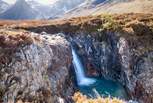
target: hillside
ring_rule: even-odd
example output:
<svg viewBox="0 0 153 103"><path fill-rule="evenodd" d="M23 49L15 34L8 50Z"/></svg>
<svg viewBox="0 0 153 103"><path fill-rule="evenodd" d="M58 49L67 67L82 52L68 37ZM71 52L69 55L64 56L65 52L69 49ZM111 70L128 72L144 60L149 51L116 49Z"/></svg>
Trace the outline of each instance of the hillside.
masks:
<svg viewBox="0 0 153 103"><path fill-rule="evenodd" d="M0 8L0 13L1 13L8 9L10 5L5 2L1 0L0 1L0 5L1 3Z"/></svg>
<svg viewBox="0 0 153 103"><path fill-rule="evenodd" d="M29 19L33 19L37 18L37 17L39 13L39 12L36 11L32 8L31 7L25 0L17 0L17 2L11 7L7 10L1 14L0 15L0 19L7 19L18 20Z"/></svg>
<svg viewBox="0 0 153 103"><path fill-rule="evenodd" d="M75 9L65 14L66 15L62 17L64 18L68 18L81 16L90 15L95 15L103 13L115 14L116 13L120 14L125 13L152 13L153 11L153 0L117 0L113 1L113 0L111 1L107 1L103 3L101 3L97 5L92 8L91 7L89 8L88 6L75 8Z"/></svg>
<svg viewBox="0 0 153 103"><path fill-rule="evenodd" d="M99 9L95 11L96 14L99 13L103 12L102 11L103 9L105 14L105 12L108 13L106 12L111 13L132 13L130 12L137 13L152 13L153 11L153 5L152 7L153 3L153 0L130 0L132 1L123 2L108 4L99 8L97 8Z"/></svg>

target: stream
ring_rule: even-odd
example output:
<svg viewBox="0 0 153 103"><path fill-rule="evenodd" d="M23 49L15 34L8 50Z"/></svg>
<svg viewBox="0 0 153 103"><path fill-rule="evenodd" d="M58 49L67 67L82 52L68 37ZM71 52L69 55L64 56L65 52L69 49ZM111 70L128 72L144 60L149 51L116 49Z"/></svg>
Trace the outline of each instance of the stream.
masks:
<svg viewBox="0 0 153 103"><path fill-rule="evenodd" d="M118 82L110 81L112 80L107 80L104 78L94 78L90 77L90 78L85 75L85 71L84 71L85 69L80 59L78 53L77 55L77 51L74 47L70 47L72 48L73 62L73 64L75 71L77 83L79 89L81 93L90 97L94 97L93 98L97 96L98 95L99 97L99 95L103 97L115 97L123 99L127 99L127 94L124 87Z"/></svg>

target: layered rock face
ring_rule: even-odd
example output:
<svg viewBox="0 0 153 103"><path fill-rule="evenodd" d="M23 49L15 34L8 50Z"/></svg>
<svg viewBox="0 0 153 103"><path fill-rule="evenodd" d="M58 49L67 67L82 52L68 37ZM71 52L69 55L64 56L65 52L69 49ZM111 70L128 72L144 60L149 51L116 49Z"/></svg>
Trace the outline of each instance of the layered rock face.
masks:
<svg viewBox="0 0 153 103"><path fill-rule="evenodd" d="M114 33L106 32L102 35L98 36L87 35L82 35L74 36L73 38L73 42L77 45L79 53L82 57L82 61L83 60L86 67L86 71L88 76L93 76L104 77L107 79L111 79L120 81L127 89L131 98L136 99L141 103L151 103L153 102L152 98L153 92L153 84L152 80L153 78L152 74L153 68L153 52L151 49L153 48L151 44L153 43L152 39L152 35L148 34L143 35L139 36L130 36L129 34L123 33L124 34L118 33Z"/></svg>
<svg viewBox="0 0 153 103"><path fill-rule="evenodd" d="M71 95L72 92L71 83L69 72L69 68L71 64L71 51L69 47L69 43L62 37L58 35L46 36L48 35L41 35L28 32L19 32L7 31L9 32L4 31L6 32L1 32L0 39L1 44L0 45L0 98L1 102L8 103L12 103L20 101L24 102L49 103L56 103L67 100L69 95Z"/></svg>
<svg viewBox="0 0 153 103"><path fill-rule="evenodd" d="M88 61L87 63L87 68L92 68L86 71L88 71L90 75L94 75L94 74L102 76L109 79L114 79L120 81L127 89L129 93L132 98L137 100L141 103L152 103L153 101L153 84L152 80L153 78L152 74L153 68L153 63L152 58L153 48L152 43L153 45L153 30L151 24L153 23L148 19L147 21L147 17L145 17L141 19L141 15L140 18L136 17L140 21L125 23L127 28L123 28L123 31L118 31L120 32L115 31L111 32L112 31L92 32L89 36L85 35L84 37L77 36L81 39L80 41L84 40L80 38L87 38L85 39L89 41L83 42L81 44L83 46L79 46L80 44L78 44L79 49L81 51L85 51L80 53L81 55L83 54ZM130 20L129 17L125 18ZM92 65L88 67L88 64ZM120 22L122 22L121 19Z"/></svg>
<svg viewBox="0 0 153 103"><path fill-rule="evenodd" d="M152 69L153 64L152 57L153 57L152 52L152 46L151 44L153 43L152 38L152 33L151 35L147 35L147 32L145 35L134 37L130 39L131 38L120 38L120 43L119 41L120 46L119 49L120 59L122 67L121 70L122 70L121 77L122 83L124 83L129 90L132 96L139 100L140 102L141 103L152 103L153 101L153 96L152 98L153 92L153 84L152 80L153 78L152 74L153 68Z"/></svg>
<svg viewBox="0 0 153 103"><path fill-rule="evenodd" d="M119 78L119 75L121 71L120 68L121 66L119 60L117 49L117 38L114 36L112 36L116 34L112 33L106 33L101 35L101 33L95 33L96 36L90 35L84 35L82 34L78 36L74 36L73 38L73 42L75 43L78 48L79 54L81 55L87 70L86 71L88 76L91 76L104 77L108 79L114 79L114 80ZM103 36L103 37L100 36L104 35Z"/></svg>

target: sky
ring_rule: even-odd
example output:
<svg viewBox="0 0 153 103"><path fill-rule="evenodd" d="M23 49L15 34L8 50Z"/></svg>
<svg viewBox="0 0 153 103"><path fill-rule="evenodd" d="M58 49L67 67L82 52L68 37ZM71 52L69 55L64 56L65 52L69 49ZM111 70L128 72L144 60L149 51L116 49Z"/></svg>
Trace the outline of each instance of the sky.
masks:
<svg viewBox="0 0 153 103"><path fill-rule="evenodd" d="M45 5L52 4L58 0L34 0L37 1L40 3ZM4 1L10 4L16 3L14 2L17 0L2 0Z"/></svg>

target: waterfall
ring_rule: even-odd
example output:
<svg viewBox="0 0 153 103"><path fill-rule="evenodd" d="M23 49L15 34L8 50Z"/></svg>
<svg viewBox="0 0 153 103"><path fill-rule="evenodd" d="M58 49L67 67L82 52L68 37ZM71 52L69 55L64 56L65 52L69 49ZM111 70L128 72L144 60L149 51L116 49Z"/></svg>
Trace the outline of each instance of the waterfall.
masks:
<svg viewBox="0 0 153 103"><path fill-rule="evenodd" d="M76 52L74 48L72 47L73 62L73 63L76 75L78 85L81 86L86 85L87 86L92 84L96 82L96 80L92 78L89 78L85 76L84 68L83 64L82 64L80 59L79 58L79 57Z"/></svg>
<svg viewBox="0 0 153 103"><path fill-rule="evenodd" d="M94 78L90 77L90 78L85 75L85 71L84 71L85 69L82 62L81 61L77 52L77 50L74 45L75 45L75 43L72 47L73 41L71 45L71 46L73 58L73 63L76 76L77 83L80 91L81 93L86 94L86 95L91 97L100 96L108 97L108 96L120 98L124 98L126 99L128 97L126 92L124 88L120 83L115 81L107 80L104 78Z"/></svg>

